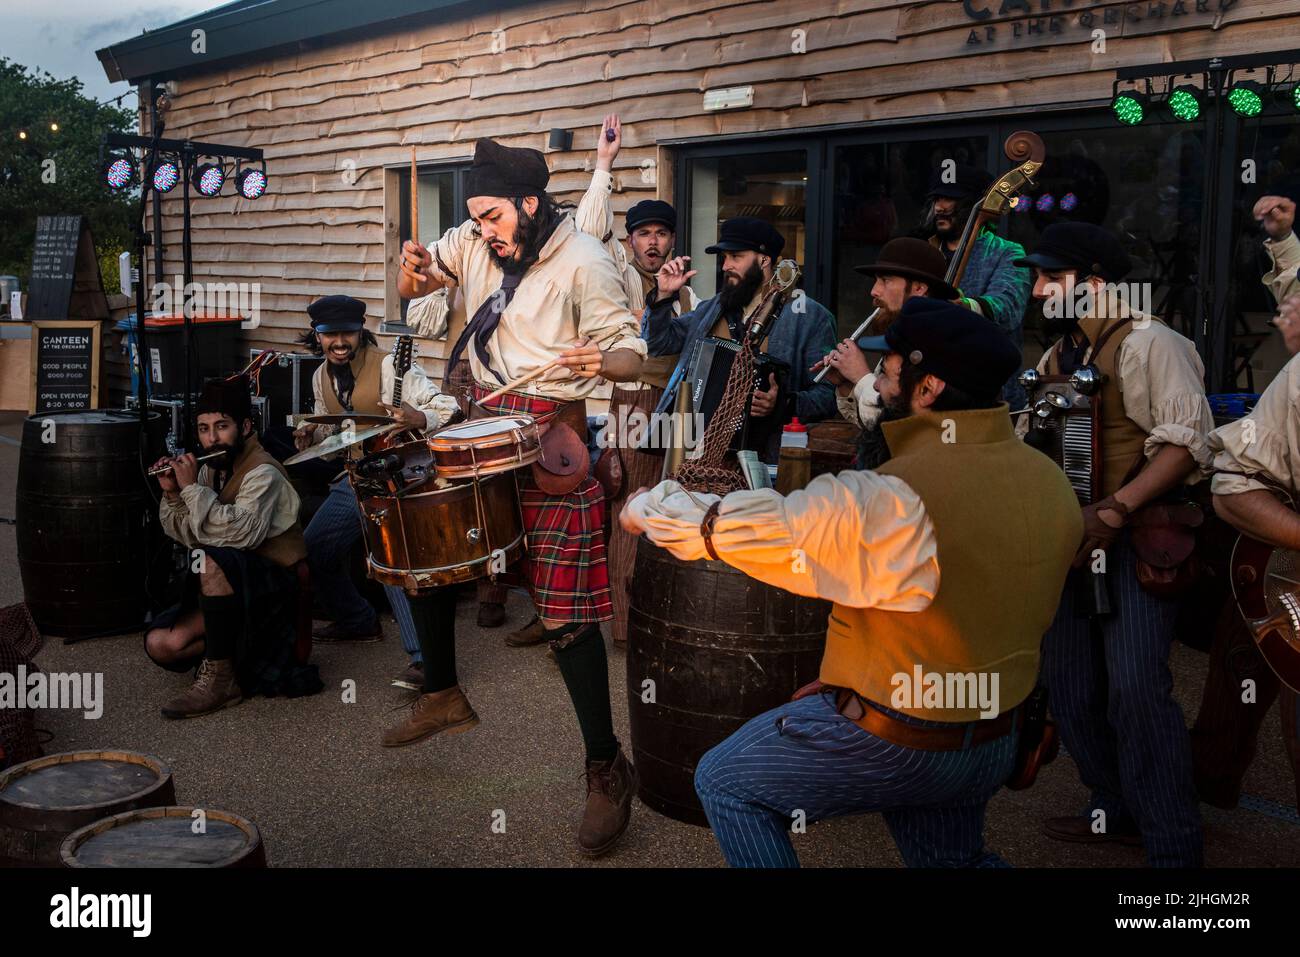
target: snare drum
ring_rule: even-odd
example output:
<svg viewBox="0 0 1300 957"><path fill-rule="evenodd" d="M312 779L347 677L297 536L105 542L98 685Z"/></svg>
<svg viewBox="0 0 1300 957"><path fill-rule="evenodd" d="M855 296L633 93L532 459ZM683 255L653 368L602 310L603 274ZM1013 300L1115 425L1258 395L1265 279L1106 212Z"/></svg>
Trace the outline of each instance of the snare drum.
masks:
<svg viewBox="0 0 1300 957"><path fill-rule="evenodd" d="M445 478L485 477L530 465L539 458L541 449L538 426L532 417L524 415L505 415L474 419L441 429L427 438L436 473Z"/></svg>

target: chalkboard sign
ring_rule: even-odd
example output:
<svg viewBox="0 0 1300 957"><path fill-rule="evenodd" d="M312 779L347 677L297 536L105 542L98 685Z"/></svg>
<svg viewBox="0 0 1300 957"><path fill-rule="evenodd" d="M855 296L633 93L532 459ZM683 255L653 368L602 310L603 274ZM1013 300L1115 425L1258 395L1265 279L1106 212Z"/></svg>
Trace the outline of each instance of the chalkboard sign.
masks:
<svg viewBox="0 0 1300 957"><path fill-rule="evenodd" d="M34 247L26 319L60 320L72 318L108 318L108 309L90 230L83 217L75 216L38 217Z"/></svg>
<svg viewBox="0 0 1300 957"><path fill-rule="evenodd" d="M32 413L97 407L100 352L100 323L96 321L34 321L32 325L31 400L30 408Z"/></svg>

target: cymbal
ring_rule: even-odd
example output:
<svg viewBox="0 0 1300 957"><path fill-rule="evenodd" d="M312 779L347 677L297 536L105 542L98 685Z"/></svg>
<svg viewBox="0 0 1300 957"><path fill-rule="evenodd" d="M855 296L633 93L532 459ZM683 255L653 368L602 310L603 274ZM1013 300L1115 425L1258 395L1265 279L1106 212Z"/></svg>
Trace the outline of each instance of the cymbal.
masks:
<svg viewBox="0 0 1300 957"><path fill-rule="evenodd" d="M306 416L302 421L315 424L343 426L346 422L352 422L357 428L385 424L390 424L394 422L393 416L372 414L349 413L341 414L323 414Z"/></svg>
<svg viewBox="0 0 1300 957"><path fill-rule="evenodd" d="M366 440L396 430L397 424L391 423L384 425L378 425L367 429L354 431L341 431L329 436L321 442L293 455L284 462L286 466L318 458L335 453Z"/></svg>

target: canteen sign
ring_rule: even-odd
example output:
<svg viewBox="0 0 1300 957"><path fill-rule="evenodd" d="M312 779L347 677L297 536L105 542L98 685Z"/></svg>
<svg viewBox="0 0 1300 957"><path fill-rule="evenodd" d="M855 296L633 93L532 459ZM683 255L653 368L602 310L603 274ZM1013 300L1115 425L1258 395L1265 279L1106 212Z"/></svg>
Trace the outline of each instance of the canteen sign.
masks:
<svg viewBox="0 0 1300 957"><path fill-rule="evenodd" d="M976 26L970 30L965 42L968 47L991 45L1033 45L1047 38L1077 33L1088 35L1096 29L1107 30L1144 23L1148 30L1157 32L1191 24L1190 18L1211 23L1238 4L1238 0L1145 0L1141 2L1107 6L1096 10L1103 0L984 0L961 0L965 14ZM1009 17L1021 18L1007 23Z"/></svg>

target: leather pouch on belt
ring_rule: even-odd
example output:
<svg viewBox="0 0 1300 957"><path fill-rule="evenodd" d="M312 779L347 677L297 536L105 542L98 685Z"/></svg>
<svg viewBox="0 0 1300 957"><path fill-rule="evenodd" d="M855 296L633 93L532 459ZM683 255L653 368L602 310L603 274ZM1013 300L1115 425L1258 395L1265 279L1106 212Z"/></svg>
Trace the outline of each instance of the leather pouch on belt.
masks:
<svg viewBox="0 0 1300 957"><path fill-rule="evenodd" d="M1137 558L1136 575L1140 586L1151 594L1164 598L1173 598L1184 592L1198 580L1198 564L1194 553L1196 546L1196 530L1204 522L1204 512L1195 503L1163 503L1157 502L1140 510L1129 522L1130 539Z"/></svg>
<svg viewBox="0 0 1300 957"><path fill-rule="evenodd" d="M564 495L574 491L588 477L590 470L590 458L586 444L572 427L561 421L551 421L540 439L541 455L532 465L533 477L540 489L550 495Z"/></svg>
<svg viewBox="0 0 1300 957"><path fill-rule="evenodd" d="M601 485L606 500L615 500L623 490L624 482L624 472L618 448L614 447L606 447L598 457L595 466L596 478Z"/></svg>

